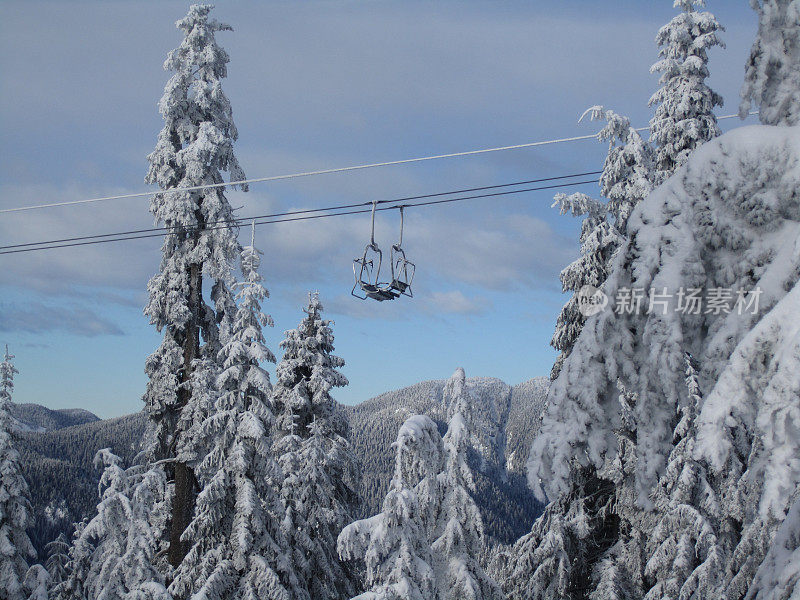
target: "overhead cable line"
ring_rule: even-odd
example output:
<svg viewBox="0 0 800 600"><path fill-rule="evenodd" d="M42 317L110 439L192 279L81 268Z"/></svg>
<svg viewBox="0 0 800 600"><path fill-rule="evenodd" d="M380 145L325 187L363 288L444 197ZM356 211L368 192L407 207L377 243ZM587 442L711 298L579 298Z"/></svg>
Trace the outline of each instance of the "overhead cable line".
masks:
<svg viewBox="0 0 800 600"><path fill-rule="evenodd" d="M441 159L462 157L504 151L556 144L597 138L597 133L588 135L569 137L498 147L405 159L343 167L248 179L180 188L175 188L78 200L57 202L0 209L0 214L93 203L150 196L172 192L187 192L241 185L299 178L327 174L368 169L372 168L437 160ZM738 115L727 115L716 118L718 121L738 117ZM650 127L640 127L635 131L645 131ZM750 115L757 114L753 111Z"/></svg>
<svg viewBox="0 0 800 600"><path fill-rule="evenodd" d="M390 203L392 206L382 206L376 211L382 211L398 209L402 207L415 207L428 206L469 200L503 196L521 193L597 183L597 179L580 181L504 191L419 202L405 203L407 199L386 200L362 203L351 206L354 208L369 205ZM141 239L156 237L173 234L175 232L166 231L158 233L146 233L139 235L126 235L118 237L104 237L118 234L106 234L95 236L84 236L91 239L54 244L47 242L39 242L37 246L4 250L0 251L0 255L13 254L36 251ZM284 213L284 215L302 215L285 218L277 218L258 221L266 217L243 217L231 223L221 224L206 228L201 231L212 231L218 229L237 227L239 223L252 222L256 225L262 225L300 221L349 215L371 212L372 208L356 208L358 209L322 214L301 214L327 209L312 209L290 213ZM421 196L420 198L440 196L448 193Z"/></svg>
<svg viewBox="0 0 800 600"><path fill-rule="evenodd" d="M601 174L603 171L593 171L567 175L548 177L508 183L454 190L446 192L442 192L374 201L378 204L393 203L435 197L493 189L497 189L543 182L582 177ZM261 219L340 210L371 205L373 201L368 202L293 211L246 217L239 217L232 219L206 222L205 226L239 224L257 219ZM0 246L0 250L69 242L100 238L159 232L166 233L175 228L165 227L150 228L103 234L98 234L37 242L33 242Z"/></svg>

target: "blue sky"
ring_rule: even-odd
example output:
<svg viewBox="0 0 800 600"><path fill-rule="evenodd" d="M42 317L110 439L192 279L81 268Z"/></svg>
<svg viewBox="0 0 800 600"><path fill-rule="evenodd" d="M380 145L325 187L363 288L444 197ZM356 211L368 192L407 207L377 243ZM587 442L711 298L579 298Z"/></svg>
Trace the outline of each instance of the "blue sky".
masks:
<svg viewBox="0 0 800 600"><path fill-rule="evenodd" d="M235 150L249 178L475 149L593 133L597 125L575 122L588 105L604 104L644 126L652 114L646 103L657 84L648 67L656 60L655 33L674 13L671 1L532 1L520 2L269 2L219 1L213 15L236 30L217 36L232 58L224 88L231 100L240 137ZM343 402L354 403L419 380L448 377L458 365L473 375L500 377L511 384L548 373L555 353L547 345L562 301L557 272L576 255L578 223L551 210L552 192L544 191L441 207L407 210L405 247L419 269L414 299L381 304L350 299L352 259L368 240L368 219L361 216L259 228L256 242L265 252L263 270L272 295L266 306L277 324L266 336L276 354L283 330L296 326L308 290L320 290L351 385L335 394ZM187 2L119 2L0 2L0 130L4 150L0 166L0 208L145 190L146 158L162 125L155 106L168 76L160 65L181 38L173 23L186 12ZM145 240L0 257L0 341L11 345L19 370L15 400L58 408L82 406L106 418L139 410L145 382L142 365L160 338L142 315L147 279L159 266L159 240ZM568 144L254 185L249 193L230 193L230 201L245 215L429 193L594 170L601 166L606 149L595 140ZM4 244L150 227L147 199L137 199L0 216L0 238ZM726 47L711 54L712 85L727 101L720 114L736 113L744 62L757 25L747 1L709 0L708 7L726 27ZM384 214L378 218L378 241L387 247L396 235L397 214Z"/></svg>

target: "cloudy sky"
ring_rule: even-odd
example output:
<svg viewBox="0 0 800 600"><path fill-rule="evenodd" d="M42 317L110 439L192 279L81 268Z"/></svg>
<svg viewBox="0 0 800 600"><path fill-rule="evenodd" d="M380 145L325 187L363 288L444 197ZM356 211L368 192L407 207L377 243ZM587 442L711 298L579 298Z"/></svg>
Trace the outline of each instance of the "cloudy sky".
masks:
<svg viewBox="0 0 800 600"><path fill-rule="evenodd" d="M218 2L214 15L235 29L217 36L232 58L224 88L231 100L240 137L235 150L249 178L523 143L593 133L597 125L576 122L588 105L603 104L645 126L652 114L646 103L657 85L648 68L656 59L655 32L673 16L672 0L475 2L344 1ZM513 384L548 373L555 354L548 344L561 303L558 273L576 254L578 223L551 210L552 190L407 211L404 245L418 272L413 299L380 304L350 298L352 260L368 241L368 217L358 216L260 227L256 243L265 253L263 271L272 295L266 306L277 326L266 335L276 354L283 330L296 326L308 290L320 290L351 385L335 395L351 404L419 380L447 377L460 365L472 376L495 376ZM0 1L0 208L145 191L146 159L162 123L155 107L169 75L161 69L166 54L181 41L173 23L187 11L185 1ZM13 348L19 370L15 400L58 408L82 406L106 418L139 410L145 382L142 365L160 338L142 315L147 280L158 267L160 241L148 240L0 256L0 340ZM597 141L573 143L253 185L250 192L228 194L240 216L406 196L598 170L606 150ZM151 227L146 197L0 216L1 245ZM727 49L711 52L712 85L727 101L719 114L736 113L743 66L757 23L745 0L708 0L708 8L725 24ZM397 234L397 214L379 215L377 241L388 248Z"/></svg>

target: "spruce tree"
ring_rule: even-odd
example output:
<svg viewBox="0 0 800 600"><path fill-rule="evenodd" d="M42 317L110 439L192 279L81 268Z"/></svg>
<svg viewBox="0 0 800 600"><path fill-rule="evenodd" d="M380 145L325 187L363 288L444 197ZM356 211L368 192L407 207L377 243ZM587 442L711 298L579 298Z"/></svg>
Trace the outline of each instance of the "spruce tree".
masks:
<svg viewBox="0 0 800 600"><path fill-rule="evenodd" d="M751 0L751 5L758 15L759 21L758 33L745 67L745 80L741 93L740 117L745 118L751 109L758 109L761 123L769 125L797 125L800 121L800 50L800 2L796 0Z"/></svg>
<svg viewBox="0 0 800 600"><path fill-rule="evenodd" d="M562 308L557 318L555 331L550 344L560 353L551 371L551 378L555 379L559 373L564 360L569 355L582 328L586 318L579 309L577 293L587 285L600 289L608 275L611 260L622 242L621 236L611 221L606 204L583 193L555 195L553 207L558 206L562 215L567 214L577 217L583 217L580 238L580 257L563 269L560 275L563 292L571 292L572 296Z"/></svg>
<svg viewBox="0 0 800 600"><path fill-rule="evenodd" d="M3 360L0 365L0 600L23 600L27 597L25 581L29 567L28 560L33 559L36 554L26 531L32 522L32 513L29 489L20 469L20 456L15 446L12 430L11 402L14 386L14 376L19 373L12 361L14 357L6 346Z"/></svg>
<svg viewBox="0 0 800 600"><path fill-rule="evenodd" d="M275 362L275 357L266 346L262 326L272 325L272 319L261 311L261 303L268 295L259 273L260 253L252 243L242 251L241 266L243 276L236 298L238 305L227 340L219 353L218 361L222 368L214 387L218 396L214 408L198 428L198 436L211 441L211 446L195 469L203 488L198 497L195 516L183 535L190 546L189 552L177 570L169 590L177 598L206 598L210 600L266 598L287 599L291 597L282 583L293 576L288 570L280 530L282 512L277 495L280 478L278 467L272 455L270 431L273 419L269 406L271 387L268 373L261 366L263 362Z"/></svg>
<svg viewBox="0 0 800 600"><path fill-rule="evenodd" d="M705 0L674 0L674 6L681 9L681 13L659 30L655 40L659 48L659 61L652 66L651 72L660 73L659 83L661 87L650 99L649 104L658 106L650 123L650 140L656 147L655 155L656 183L668 178L675 170L686 162L688 156L696 147L720 134L713 108L723 105L723 98L707 86L708 70L708 50L716 46L725 47L718 34L724 29L710 12L696 10L705 6Z"/></svg>
<svg viewBox="0 0 800 600"><path fill-rule="evenodd" d="M233 152L233 143L238 137L229 102L220 85L227 72L228 54L216 43L215 34L232 28L209 18L212 5L191 5L187 16L176 23L185 36L180 46L169 54L164 66L173 73L158 106L165 123L155 149L148 157L150 168L145 181L158 185L163 190L153 195L150 208L157 223L163 223L168 231L163 245L160 271L148 282L149 300L144 312L156 328L164 333L162 344L147 360L145 369L149 379L144 401L153 426L154 447L152 453L155 459L175 459L182 436L197 418L192 380L208 378L198 371L212 366L219 348L219 324L230 320L232 271L230 266L240 249L234 228L210 226L233 221L233 212L222 187L180 190L223 182L222 173L227 171L232 181L244 179L244 175ZM192 464L176 459L171 477L175 481L170 529L169 560L174 567L181 562L188 547L179 538L192 517L196 490ZM212 308L203 298L204 278L210 281ZM185 410L195 414L192 422L182 416Z"/></svg>
<svg viewBox="0 0 800 600"><path fill-rule="evenodd" d="M293 553L301 588L315 599L335 598L353 593L350 575L337 556L336 539L344 526L351 521L357 498L354 488L356 462L348 442L349 426L343 413L337 406L330 394L331 388L347 385L347 380L338 370L345 362L334 354L334 339L330 321L324 320L318 294L310 294L305 316L296 329L287 331L280 345L284 352L276 371L277 380L272 399L278 428L275 450L283 469L284 478L281 495L287 514L285 533Z"/></svg>

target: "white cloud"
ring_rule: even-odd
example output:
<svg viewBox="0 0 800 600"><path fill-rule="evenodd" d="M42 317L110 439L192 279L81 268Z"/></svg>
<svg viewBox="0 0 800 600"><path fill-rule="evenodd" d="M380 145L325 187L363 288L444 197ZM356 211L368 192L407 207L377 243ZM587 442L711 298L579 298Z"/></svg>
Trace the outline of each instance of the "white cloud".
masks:
<svg viewBox="0 0 800 600"><path fill-rule="evenodd" d="M486 298L476 297L467 298L460 290L453 290L451 291L437 291L431 294L426 300L426 310L436 314L445 314L478 315L484 313L491 308L491 304Z"/></svg>

